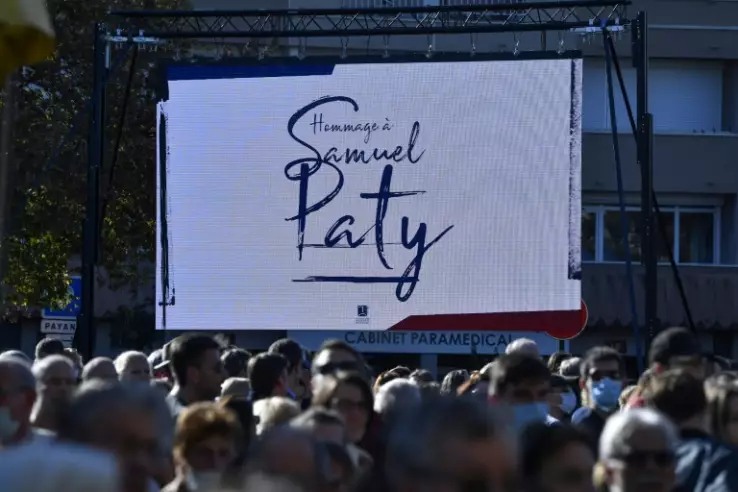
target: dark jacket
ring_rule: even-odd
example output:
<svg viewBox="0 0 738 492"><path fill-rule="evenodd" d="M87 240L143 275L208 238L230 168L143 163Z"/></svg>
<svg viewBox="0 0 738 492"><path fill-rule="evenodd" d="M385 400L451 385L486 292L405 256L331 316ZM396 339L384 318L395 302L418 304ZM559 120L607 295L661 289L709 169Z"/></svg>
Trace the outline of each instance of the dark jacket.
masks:
<svg viewBox="0 0 738 492"><path fill-rule="evenodd" d="M738 450L713 438L707 434L698 430L686 429L681 431L681 440L677 450L677 492L733 492L738 491Z"/></svg>
<svg viewBox="0 0 738 492"><path fill-rule="evenodd" d="M589 439L590 445L595 452L597 452L598 448L599 439L605 426L606 420L600 413L590 408L583 407L575 411L571 419L571 424L573 425L585 433Z"/></svg>

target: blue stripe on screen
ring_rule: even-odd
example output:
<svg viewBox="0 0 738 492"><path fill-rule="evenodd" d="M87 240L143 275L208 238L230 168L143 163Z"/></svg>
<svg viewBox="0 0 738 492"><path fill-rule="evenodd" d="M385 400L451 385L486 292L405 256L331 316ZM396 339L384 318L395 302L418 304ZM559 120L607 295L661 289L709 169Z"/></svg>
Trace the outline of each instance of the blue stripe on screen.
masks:
<svg viewBox="0 0 738 492"><path fill-rule="evenodd" d="M169 66L166 71L168 80L202 80L248 78L291 77L308 76L323 76L332 75L336 65L315 65L289 64L287 65L181 65Z"/></svg>

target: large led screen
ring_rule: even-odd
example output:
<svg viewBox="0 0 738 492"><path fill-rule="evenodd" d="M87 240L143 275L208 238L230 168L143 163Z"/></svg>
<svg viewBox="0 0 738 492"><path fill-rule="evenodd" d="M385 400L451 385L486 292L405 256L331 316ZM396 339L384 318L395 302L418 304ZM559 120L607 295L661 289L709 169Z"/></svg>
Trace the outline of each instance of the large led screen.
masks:
<svg viewBox="0 0 738 492"><path fill-rule="evenodd" d="M171 66L167 68L168 98L159 105L157 327L178 330L252 330L527 329L543 332L567 323L579 323L580 295L581 60L566 57L553 59L347 63L294 63L242 66Z"/></svg>

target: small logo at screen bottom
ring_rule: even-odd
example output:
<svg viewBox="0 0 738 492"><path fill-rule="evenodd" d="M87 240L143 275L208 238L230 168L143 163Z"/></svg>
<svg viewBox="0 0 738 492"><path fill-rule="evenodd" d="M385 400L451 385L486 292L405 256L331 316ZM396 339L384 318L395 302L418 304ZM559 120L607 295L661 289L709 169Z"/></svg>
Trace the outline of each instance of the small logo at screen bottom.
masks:
<svg viewBox="0 0 738 492"><path fill-rule="evenodd" d="M369 324L368 305L357 305L357 313L356 324Z"/></svg>

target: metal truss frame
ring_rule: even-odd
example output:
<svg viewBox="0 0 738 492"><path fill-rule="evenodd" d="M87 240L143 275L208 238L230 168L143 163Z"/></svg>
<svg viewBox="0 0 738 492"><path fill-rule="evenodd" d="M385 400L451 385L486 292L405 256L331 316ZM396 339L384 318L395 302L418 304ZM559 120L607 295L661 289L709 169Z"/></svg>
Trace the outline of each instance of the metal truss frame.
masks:
<svg viewBox="0 0 738 492"><path fill-rule="evenodd" d="M233 11L114 11L110 14L117 19L113 26L121 36L141 36L164 39L177 38L244 38L332 37L490 33L537 31L564 31L578 28L611 26L628 24L627 8L631 1L594 0L589 2L577 1L561 1L481 5L367 9L271 10ZM160 30L146 30L146 21L162 25Z"/></svg>
<svg viewBox="0 0 738 492"><path fill-rule="evenodd" d="M610 31L631 30L633 64L637 72L637 112L631 122L637 143L642 185L641 211L643 220L641 234L645 272L645 326L650 337L657 330L656 307L656 262L653 230L655 198L652 189L652 121L647 102L648 59L647 44L647 20L645 11L630 19L626 13L631 0L564 0L543 2L406 8L289 10L112 11L107 24L97 23L95 33L94 78L88 152L87 196L82 259L82 307L78 320L75 344L88 357L93 354L95 345L94 306L95 274L100 237L100 173L106 156L105 143L106 81L108 77L111 44L155 45L177 39L221 41L225 39L266 39L341 38L382 36L386 41L390 36L540 32L566 32L603 33L609 41L615 57ZM633 300L634 332L638 338L635 304ZM679 276L674 262L672 268L679 284ZM628 261L627 266L631 283L633 276ZM618 151L615 165L620 168ZM686 297L681 296L686 310Z"/></svg>

